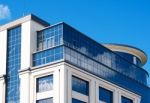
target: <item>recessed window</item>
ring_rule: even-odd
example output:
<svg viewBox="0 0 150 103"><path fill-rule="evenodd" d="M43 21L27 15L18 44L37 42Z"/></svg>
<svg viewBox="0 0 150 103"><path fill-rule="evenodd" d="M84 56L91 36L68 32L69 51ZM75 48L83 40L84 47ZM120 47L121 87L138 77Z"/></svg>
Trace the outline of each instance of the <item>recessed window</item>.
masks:
<svg viewBox="0 0 150 103"><path fill-rule="evenodd" d="M122 95L121 100L122 102L120 103L133 103L133 100L130 99L123 96Z"/></svg>
<svg viewBox="0 0 150 103"><path fill-rule="evenodd" d="M72 90L83 94L85 95L89 95L89 82L74 76L72 78Z"/></svg>
<svg viewBox="0 0 150 103"><path fill-rule="evenodd" d="M48 91L53 89L53 75L48 75L50 76L41 77L37 79L37 92L43 92ZM45 102L44 101L44 103L45 103ZM47 103L47 102L46 101L46 103Z"/></svg>
<svg viewBox="0 0 150 103"><path fill-rule="evenodd" d="M35 103L53 103L53 98L46 98L48 99L37 100L37 102Z"/></svg>
<svg viewBox="0 0 150 103"><path fill-rule="evenodd" d="M113 103L113 92L101 87L99 89L99 97L100 103Z"/></svg>
<svg viewBox="0 0 150 103"><path fill-rule="evenodd" d="M72 103L87 103L73 98L72 101Z"/></svg>

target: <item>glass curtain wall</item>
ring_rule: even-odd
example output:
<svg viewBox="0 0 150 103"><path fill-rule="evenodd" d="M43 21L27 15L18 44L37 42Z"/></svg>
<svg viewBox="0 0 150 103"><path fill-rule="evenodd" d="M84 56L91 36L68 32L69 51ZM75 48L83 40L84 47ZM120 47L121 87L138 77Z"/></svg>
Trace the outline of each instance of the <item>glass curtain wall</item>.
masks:
<svg viewBox="0 0 150 103"><path fill-rule="evenodd" d="M20 65L21 51L20 53L21 49L21 26L19 26L14 28L13 28L9 30L8 29L7 39L8 37L7 46L7 62L6 79L6 103L20 103L20 82L18 70L20 69Z"/></svg>

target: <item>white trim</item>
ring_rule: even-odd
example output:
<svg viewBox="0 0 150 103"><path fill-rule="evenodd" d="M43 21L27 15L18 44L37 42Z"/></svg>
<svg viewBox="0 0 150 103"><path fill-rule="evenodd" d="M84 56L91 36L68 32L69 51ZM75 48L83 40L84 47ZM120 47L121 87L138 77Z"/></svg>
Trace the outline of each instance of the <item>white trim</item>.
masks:
<svg viewBox="0 0 150 103"><path fill-rule="evenodd" d="M82 94L75 91L72 91L72 98L82 101L88 103L88 96Z"/></svg>
<svg viewBox="0 0 150 103"><path fill-rule="evenodd" d="M87 103L90 103L89 99L90 101L89 97L91 93L90 94L91 87L90 89L91 85L91 81L88 77L87 79L86 77L79 74L73 71L72 70L71 80L72 82L72 76L74 76L80 79L87 81L89 84L89 96L87 96L85 95L72 90L72 89L71 87L72 94L72 98L74 98ZM71 85L72 87L72 84Z"/></svg>
<svg viewBox="0 0 150 103"><path fill-rule="evenodd" d="M52 90L48 91L39 93L37 93L36 100L39 100L49 98L53 98L54 96L54 91Z"/></svg>

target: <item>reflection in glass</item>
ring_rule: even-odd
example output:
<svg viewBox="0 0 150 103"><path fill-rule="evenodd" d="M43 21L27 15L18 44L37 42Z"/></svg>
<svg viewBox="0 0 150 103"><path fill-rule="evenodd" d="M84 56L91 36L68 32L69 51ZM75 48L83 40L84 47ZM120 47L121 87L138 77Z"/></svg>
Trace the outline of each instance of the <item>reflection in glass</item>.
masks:
<svg viewBox="0 0 150 103"><path fill-rule="evenodd" d="M108 90L101 87L99 89L99 99L101 102L99 103L113 103L113 92Z"/></svg>
<svg viewBox="0 0 150 103"><path fill-rule="evenodd" d="M77 77L73 76L72 79L72 90L83 94L85 95L89 95L89 83L86 81Z"/></svg>
<svg viewBox="0 0 150 103"><path fill-rule="evenodd" d="M48 76L42 77L37 79L37 92L43 92L48 91L53 89L53 75Z"/></svg>
<svg viewBox="0 0 150 103"><path fill-rule="evenodd" d="M21 56L20 58L21 52L20 53L21 49L21 26L18 26L16 27L9 30L8 29L8 33L7 38L8 38L7 43L7 62L6 79L6 103L19 103L20 101L20 82L18 70L20 69L20 60Z"/></svg>
<svg viewBox="0 0 150 103"><path fill-rule="evenodd" d="M53 103L53 98L50 98L46 99L39 100L35 103Z"/></svg>

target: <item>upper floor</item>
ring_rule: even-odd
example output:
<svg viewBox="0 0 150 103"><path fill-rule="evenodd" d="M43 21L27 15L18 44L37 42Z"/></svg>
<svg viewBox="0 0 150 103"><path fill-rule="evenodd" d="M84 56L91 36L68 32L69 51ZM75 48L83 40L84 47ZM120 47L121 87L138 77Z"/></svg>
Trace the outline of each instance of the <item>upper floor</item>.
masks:
<svg viewBox="0 0 150 103"><path fill-rule="evenodd" d="M48 27L38 31L37 34L37 49L33 54L33 65L31 66L39 66L47 63L56 61L62 59L66 60L89 71L93 72L100 68L108 68L112 70L113 71L118 72L139 82L146 85L147 83L148 73L142 67L146 62L147 61L147 57L145 53L143 51L136 48L123 45L107 44L101 44L93 40L82 33L63 22ZM107 72L106 70L106 74L111 75ZM93 66L95 70L91 70L93 69ZM94 72L97 73L99 72Z"/></svg>

